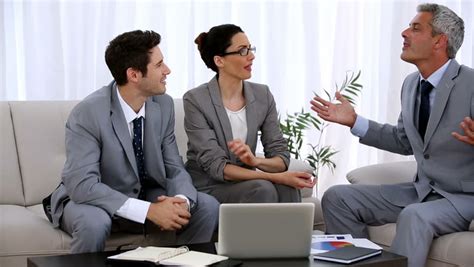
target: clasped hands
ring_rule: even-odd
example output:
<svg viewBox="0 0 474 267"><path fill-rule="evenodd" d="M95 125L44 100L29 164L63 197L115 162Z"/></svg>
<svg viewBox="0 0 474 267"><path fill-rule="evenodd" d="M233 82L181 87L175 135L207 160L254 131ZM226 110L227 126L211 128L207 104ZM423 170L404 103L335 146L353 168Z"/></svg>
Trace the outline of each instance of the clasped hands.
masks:
<svg viewBox="0 0 474 267"><path fill-rule="evenodd" d="M156 202L150 204L147 215L147 219L148 219L160 227L161 230L172 231L180 230L189 223L189 220L191 216L190 212L188 210L188 205L185 199L177 197L159 196Z"/></svg>
<svg viewBox="0 0 474 267"><path fill-rule="evenodd" d="M316 179L311 179L313 178L311 174L305 172L289 171L281 172L268 173L269 177L271 177L269 180L276 183L283 184L296 188L300 189L305 188L312 188L316 183ZM265 160L264 158L256 157L252 152L249 146L243 142L239 139L236 139L228 142L228 146L231 152L235 154L240 160L240 161L249 166L253 167L258 168L261 163Z"/></svg>

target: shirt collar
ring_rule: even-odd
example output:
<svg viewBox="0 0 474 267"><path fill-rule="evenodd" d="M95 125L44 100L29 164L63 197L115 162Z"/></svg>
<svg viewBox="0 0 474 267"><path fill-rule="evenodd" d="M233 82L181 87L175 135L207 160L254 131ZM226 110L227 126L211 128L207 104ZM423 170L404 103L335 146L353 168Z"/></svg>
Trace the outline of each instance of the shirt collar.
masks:
<svg viewBox="0 0 474 267"><path fill-rule="evenodd" d="M427 80L432 84L435 89L438 85L445 72L449 65L451 61L451 59L449 59L446 63L433 73L425 80ZM423 79L424 80L420 73L420 83Z"/></svg>
<svg viewBox="0 0 474 267"><path fill-rule="evenodd" d="M115 89L117 90L117 93L121 107L125 117L127 124L129 124L135 119L141 117L145 118L145 108L146 102L145 102L137 114L125 101L122 97L119 90L117 85L115 85Z"/></svg>

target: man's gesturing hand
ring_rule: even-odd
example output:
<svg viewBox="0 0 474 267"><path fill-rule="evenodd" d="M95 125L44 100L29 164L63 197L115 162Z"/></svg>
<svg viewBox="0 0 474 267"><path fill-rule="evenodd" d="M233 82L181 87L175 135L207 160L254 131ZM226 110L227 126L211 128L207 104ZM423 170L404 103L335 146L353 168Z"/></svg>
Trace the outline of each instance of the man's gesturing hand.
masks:
<svg viewBox="0 0 474 267"><path fill-rule="evenodd" d="M356 120L357 116L353 107L349 101L345 98L338 92L336 92L336 99L341 103L332 103L323 99L318 96L314 97L312 101L310 101L311 105L311 109L317 113L319 117L327 121L338 123L352 128Z"/></svg>

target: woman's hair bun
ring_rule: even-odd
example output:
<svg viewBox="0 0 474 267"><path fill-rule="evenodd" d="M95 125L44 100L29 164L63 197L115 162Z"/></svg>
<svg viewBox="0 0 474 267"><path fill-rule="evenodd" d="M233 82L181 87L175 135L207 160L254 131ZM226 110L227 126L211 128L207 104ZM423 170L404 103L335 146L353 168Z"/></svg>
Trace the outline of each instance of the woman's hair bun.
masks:
<svg viewBox="0 0 474 267"><path fill-rule="evenodd" d="M199 34L194 41L195 43L196 44L197 44L199 52L200 51L202 51L202 49L204 46L208 33L207 32L203 32Z"/></svg>

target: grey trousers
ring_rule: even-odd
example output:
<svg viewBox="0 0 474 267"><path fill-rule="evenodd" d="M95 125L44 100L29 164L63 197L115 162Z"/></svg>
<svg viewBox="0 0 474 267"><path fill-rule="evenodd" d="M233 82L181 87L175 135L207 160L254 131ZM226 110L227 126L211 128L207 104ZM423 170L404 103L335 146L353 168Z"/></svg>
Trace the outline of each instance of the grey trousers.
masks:
<svg viewBox="0 0 474 267"><path fill-rule="evenodd" d="M60 227L72 236L71 249L71 253L78 253L103 251L105 247L105 241L109 236L111 231L113 220L104 210L98 207L84 204L77 204L70 200L64 208L64 212L62 218ZM202 243L211 241L212 236L217 226L219 204L215 198L206 194L198 192L196 206L191 211L192 215L188 225L182 230L176 233L176 244L183 244ZM147 199L156 199L159 195L147 197ZM138 228L144 225L135 224Z"/></svg>
<svg viewBox="0 0 474 267"><path fill-rule="evenodd" d="M289 186L279 184L275 184L269 181L260 179L243 181L235 183L226 183L215 185L211 188L205 191L207 193L213 196L221 203L267 203L290 202L301 202L301 195L299 190Z"/></svg>
<svg viewBox="0 0 474 267"><path fill-rule="evenodd" d="M336 185L326 191L322 199L323 214L326 225L327 234L345 234L349 233L358 238L368 238L367 225L374 226L397 222L396 233L390 249L394 253L408 257L408 267L424 267L432 240L438 236L450 233L469 230L469 222L461 216L448 200L438 195L430 196L421 203L413 203L405 207L399 207L392 204L383 198L380 192L380 185Z"/></svg>

